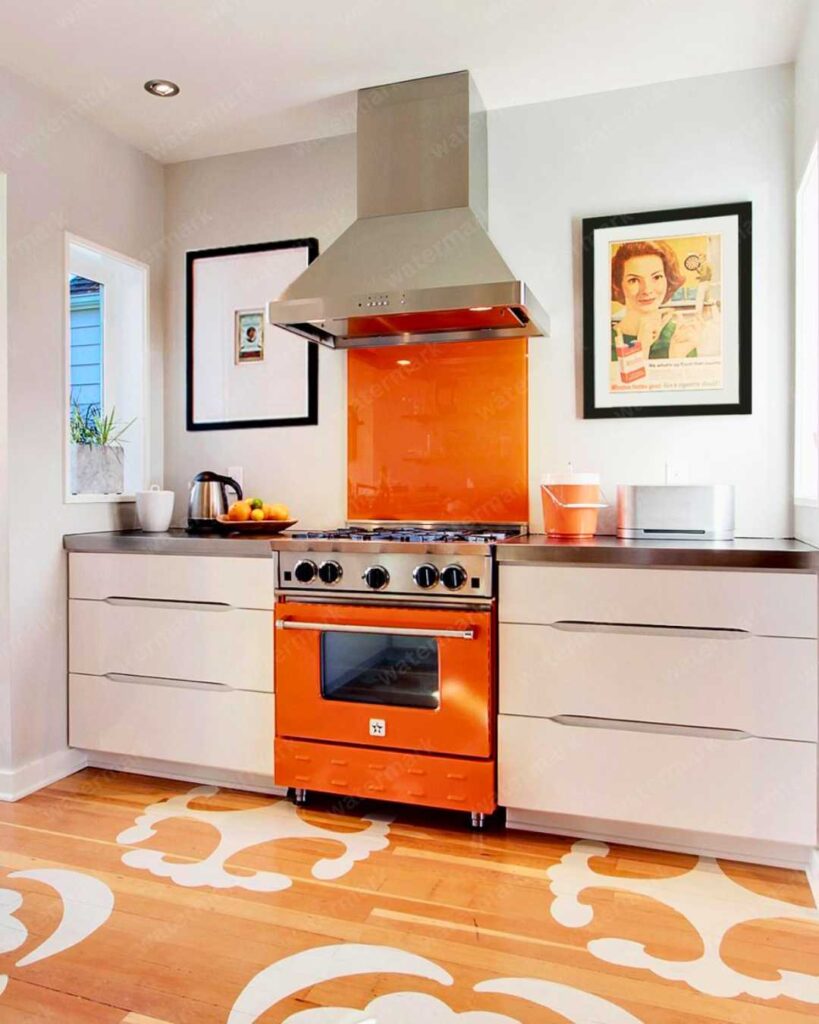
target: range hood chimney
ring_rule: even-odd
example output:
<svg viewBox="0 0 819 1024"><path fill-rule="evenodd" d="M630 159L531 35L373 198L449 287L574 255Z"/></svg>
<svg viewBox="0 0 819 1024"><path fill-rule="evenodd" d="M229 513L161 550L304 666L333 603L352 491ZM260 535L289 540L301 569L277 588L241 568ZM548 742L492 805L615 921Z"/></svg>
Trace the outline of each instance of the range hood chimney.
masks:
<svg viewBox="0 0 819 1024"><path fill-rule="evenodd" d="M487 235L487 115L468 71L359 90L358 97L357 136L358 171L357 192L358 219L268 307L269 322L328 347L340 349L402 344L549 336L549 319L526 285L515 277Z"/></svg>

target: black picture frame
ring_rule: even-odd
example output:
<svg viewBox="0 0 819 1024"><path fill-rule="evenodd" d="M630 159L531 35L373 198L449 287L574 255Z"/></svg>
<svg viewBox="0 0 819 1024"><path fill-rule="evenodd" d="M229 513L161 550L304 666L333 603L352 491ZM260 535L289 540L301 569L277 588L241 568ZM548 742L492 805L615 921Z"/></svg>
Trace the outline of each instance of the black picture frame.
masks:
<svg viewBox="0 0 819 1024"><path fill-rule="evenodd" d="M284 240L188 251L186 255L186 420L187 430L192 432L215 430L250 429L273 427L313 426L318 424L318 350L317 345L304 341L308 347L307 388L307 415L300 417L262 418L242 420L199 422L195 420L194 403L195 318L194 313L194 269L197 261L211 258L258 253L291 248L306 248L307 264L312 263L319 255L318 239L311 237Z"/></svg>
<svg viewBox="0 0 819 1024"><path fill-rule="evenodd" d="M583 338L583 417L587 419L725 415L746 415L752 413L752 202L739 202L587 218L582 220ZM738 330L738 400L732 403L617 406L613 407L598 407L595 398L595 233L600 229L692 219L733 216L738 219L738 285L737 308Z"/></svg>

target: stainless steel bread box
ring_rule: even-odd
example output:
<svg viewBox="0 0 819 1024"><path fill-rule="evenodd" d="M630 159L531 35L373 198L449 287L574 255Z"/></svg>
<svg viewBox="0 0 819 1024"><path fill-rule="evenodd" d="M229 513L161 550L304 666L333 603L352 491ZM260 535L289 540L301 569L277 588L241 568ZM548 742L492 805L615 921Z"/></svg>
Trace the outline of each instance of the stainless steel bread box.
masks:
<svg viewBox="0 0 819 1024"><path fill-rule="evenodd" d="M617 536L624 539L697 540L730 541L734 539L734 485L619 485L617 492Z"/></svg>

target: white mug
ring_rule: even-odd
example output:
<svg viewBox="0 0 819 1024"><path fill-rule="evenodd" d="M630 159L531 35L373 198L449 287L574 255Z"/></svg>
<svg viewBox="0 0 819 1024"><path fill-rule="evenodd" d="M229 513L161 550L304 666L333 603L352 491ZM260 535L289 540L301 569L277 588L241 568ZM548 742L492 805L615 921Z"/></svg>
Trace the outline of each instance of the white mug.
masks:
<svg viewBox="0 0 819 1024"><path fill-rule="evenodd" d="M164 532L168 530L171 522L174 507L175 493L169 490L161 490L158 485L152 485L149 490L136 492L136 505L138 518L141 529L145 532Z"/></svg>

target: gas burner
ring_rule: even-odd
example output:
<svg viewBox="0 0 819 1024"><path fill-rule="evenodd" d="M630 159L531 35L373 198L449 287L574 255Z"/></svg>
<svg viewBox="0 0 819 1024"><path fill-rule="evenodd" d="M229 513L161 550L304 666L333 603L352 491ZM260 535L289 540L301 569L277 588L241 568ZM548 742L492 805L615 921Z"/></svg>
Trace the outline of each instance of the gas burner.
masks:
<svg viewBox="0 0 819 1024"><path fill-rule="evenodd" d="M341 528L332 530L300 531L290 531L288 536L294 539L303 540L341 540L364 541L373 539L373 535L370 531L350 528Z"/></svg>
<svg viewBox="0 0 819 1024"><path fill-rule="evenodd" d="M501 542L519 534L520 530L513 527L494 530L468 529L458 529L411 527L386 527L370 528L345 527L331 530L305 531L294 531L287 535L296 540L325 540L361 542L374 541L397 543L471 543L487 545Z"/></svg>

